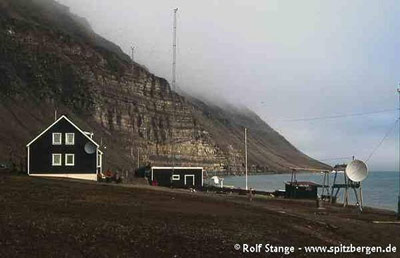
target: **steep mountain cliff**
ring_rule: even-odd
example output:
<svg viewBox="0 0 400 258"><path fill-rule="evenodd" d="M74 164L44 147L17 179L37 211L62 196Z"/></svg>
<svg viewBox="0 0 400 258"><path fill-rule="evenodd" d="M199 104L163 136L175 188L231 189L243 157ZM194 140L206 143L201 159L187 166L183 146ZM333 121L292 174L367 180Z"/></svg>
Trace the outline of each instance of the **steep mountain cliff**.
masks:
<svg viewBox="0 0 400 258"><path fill-rule="evenodd" d="M305 167L322 168L328 166L310 158L299 151L251 111L237 108L223 108L172 92L167 81L152 74L142 66L133 62L117 46L94 33L86 20L70 13L68 8L50 0L0 0L0 162L10 160L18 166L23 167L25 155L25 144L54 121L54 110L67 115L80 127L94 132L96 141L101 142L105 155L105 167L116 168L131 171L137 166L138 154L141 164L149 162L156 165L171 165L174 156L176 165L201 165L212 171L239 173L243 172L243 127L249 128L249 159L250 171L288 171L290 167Z"/></svg>

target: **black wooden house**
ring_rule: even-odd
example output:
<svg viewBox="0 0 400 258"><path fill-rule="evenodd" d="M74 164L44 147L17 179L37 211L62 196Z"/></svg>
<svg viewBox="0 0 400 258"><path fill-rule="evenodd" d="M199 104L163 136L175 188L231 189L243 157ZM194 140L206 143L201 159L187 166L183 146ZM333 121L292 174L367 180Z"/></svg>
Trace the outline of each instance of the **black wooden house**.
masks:
<svg viewBox="0 0 400 258"><path fill-rule="evenodd" d="M93 180L97 180L97 175L102 169L102 157L103 153L99 150L99 145L92 139L93 133L84 132L64 115L63 115L31 141L27 145L27 171L30 176L65 177L72 178Z"/></svg>
<svg viewBox="0 0 400 258"><path fill-rule="evenodd" d="M203 167L151 167L151 181L156 184L160 186L183 188L189 187L198 188L203 186Z"/></svg>

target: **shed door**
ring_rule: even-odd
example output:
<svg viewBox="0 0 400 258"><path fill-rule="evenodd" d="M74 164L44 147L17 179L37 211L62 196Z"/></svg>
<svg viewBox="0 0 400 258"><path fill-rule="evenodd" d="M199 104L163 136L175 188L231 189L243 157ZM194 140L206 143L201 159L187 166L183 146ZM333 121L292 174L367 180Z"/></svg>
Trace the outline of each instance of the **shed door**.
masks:
<svg viewBox="0 0 400 258"><path fill-rule="evenodd" d="M185 186L194 186L195 184L195 175L185 175L184 180L184 182Z"/></svg>

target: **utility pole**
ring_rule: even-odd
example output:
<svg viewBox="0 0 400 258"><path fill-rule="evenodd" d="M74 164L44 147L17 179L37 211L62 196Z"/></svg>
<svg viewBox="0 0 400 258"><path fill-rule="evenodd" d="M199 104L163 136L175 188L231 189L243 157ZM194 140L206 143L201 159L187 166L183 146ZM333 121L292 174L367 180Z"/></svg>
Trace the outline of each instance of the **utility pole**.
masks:
<svg viewBox="0 0 400 258"><path fill-rule="evenodd" d="M140 168L140 150L138 146L137 151L137 160L138 168Z"/></svg>
<svg viewBox="0 0 400 258"><path fill-rule="evenodd" d="M245 128L245 134L244 132L245 140L245 172L246 188L246 192L248 189L248 160L247 155L248 157L247 150L247 128Z"/></svg>
<svg viewBox="0 0 400 258"><path fill-rule="evenodd" d="M399 156L399 186L398 201L397 218L399 221L400 219L400 125L399 127L399 154L398 152ZM400 124L400 83L399 86L397 89L397 91L399 95L399 116L398 120L399 126Z"/></svg>
<svg viewBox="0 0 400 258"><path fill-rule="evenodd" d="M133 146L131 146L130 149L130 156L131 158L133 163L134 163L135 155L134 156ZM139 155L138 153L137 167L139 168ZM139 152L139 148L137 148L138 150Z"/></svg>

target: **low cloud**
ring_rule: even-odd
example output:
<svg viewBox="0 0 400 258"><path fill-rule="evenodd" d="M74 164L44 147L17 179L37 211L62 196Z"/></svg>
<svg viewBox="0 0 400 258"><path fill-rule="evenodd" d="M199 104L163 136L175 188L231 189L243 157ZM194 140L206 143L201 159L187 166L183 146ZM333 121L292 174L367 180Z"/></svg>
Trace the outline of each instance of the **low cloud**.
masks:
<svg viewBox="0 0 400 258"><path fill-rule="evenodd" d="M398 47L400 43L400 23L397 15L400 11L400 7L396 1L376 1L366 4L363 0L347 1L267 1L263 0L247 1L232 0L176 1L88 0L59 0L59 2L71 7L71 11L88 19L96 32L120 45L127 54L132 44L136 47L135 60L143 64L156 74L169 80L171 76L172 44L172 9L178 6L178 87L183 91L217 102L221 99L247 106L257 112L263 119L280 132L302 151L318 159L326 159L351 155L365 159L382 138L387 130L397 118L396 111L360 117L302 122L284 122L280 120L365 112L396 108L398 104L396 91L400 61ZM395 131L393 132L376 152L368 163L372 170L396 170L398 156Z"/></svg>

